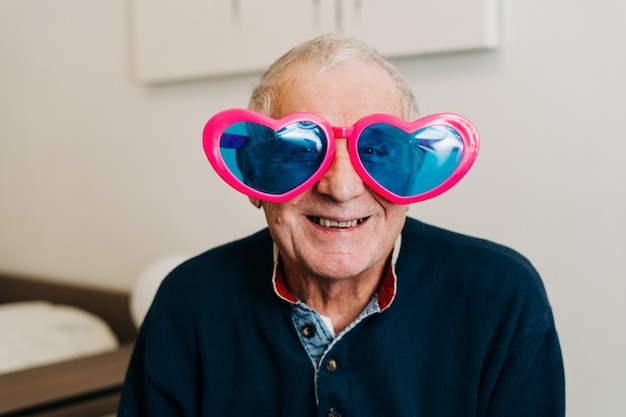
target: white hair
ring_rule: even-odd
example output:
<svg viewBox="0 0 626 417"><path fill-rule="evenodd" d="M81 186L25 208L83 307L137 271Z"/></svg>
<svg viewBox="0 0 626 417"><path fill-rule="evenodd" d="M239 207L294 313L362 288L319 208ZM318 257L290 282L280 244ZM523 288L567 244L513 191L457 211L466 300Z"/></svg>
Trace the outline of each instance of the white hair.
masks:
<svg viewBox="0 0 626 417"><path fill-rule="evenodd" d="M276 96L281 82L281 76L289 65L295 63L308 63L317 65L319 74L343 62L358 62L377 65L386 71L393 79L401 97L403 113L403 118L408 121L418 118L418 110L415 98L405 78L399 73L397 69L376 51L363 43L352 38L334 34L325 34L303 43L293 48L273 63L262 76L257 86L253 89L249 103L249 108L267 115L271 115L274 109Z"/></svg>

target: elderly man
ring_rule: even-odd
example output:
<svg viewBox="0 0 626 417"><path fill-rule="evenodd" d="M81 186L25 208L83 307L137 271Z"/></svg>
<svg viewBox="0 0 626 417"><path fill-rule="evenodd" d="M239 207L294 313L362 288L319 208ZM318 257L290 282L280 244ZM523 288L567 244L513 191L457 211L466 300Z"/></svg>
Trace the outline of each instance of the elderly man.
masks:
<svg viewBox="0 0 626 417"><path fill-rule="evenodd" d="M119 410L119 416L362 416L503 416L564 416L564 381L562 359L551 310L539 276L527 260L506 247L432 227L407 217L408 204L435 196L452 186L468 170L477 149L474 127L460 116L442 115L413 123L417 113L412 93L396 70L369 48L353 40L327 34L293 49L270 67L251 96L250 110L229 110L212 119L205 130L205 151L219 174L265 212L268 228L244 239L203 253L179 266L164 281L143 324L130 365Z"/></svg>

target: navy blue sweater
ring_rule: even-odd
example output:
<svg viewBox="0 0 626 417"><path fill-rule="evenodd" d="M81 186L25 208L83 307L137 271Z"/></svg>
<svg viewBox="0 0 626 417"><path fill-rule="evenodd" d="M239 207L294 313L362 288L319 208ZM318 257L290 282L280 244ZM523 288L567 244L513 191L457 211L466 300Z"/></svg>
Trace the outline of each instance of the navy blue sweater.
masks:
<svg viewBox="0 0 626 417"><path fill-rule="evenodd" d="M181 265L165 279L142 327L128 371L118 416L238 416L298 417L317 416L370 417L564 416L564 379L561 353L550 307L539 276L527 260L514 251L487 241L466 237L407 218L397 265L398 294L389 308L364 320L334 345L324 360L333 359L333 368L321 363L318 376L290 320L291 308L274 294L272 284L272 243L268 230L207 252Z"/></svg>

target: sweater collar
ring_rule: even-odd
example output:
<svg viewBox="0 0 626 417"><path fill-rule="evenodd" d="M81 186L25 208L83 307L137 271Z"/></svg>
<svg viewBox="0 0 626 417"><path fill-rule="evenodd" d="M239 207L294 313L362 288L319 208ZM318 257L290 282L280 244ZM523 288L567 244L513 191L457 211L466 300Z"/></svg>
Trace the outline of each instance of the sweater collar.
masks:
<svg viewBox="0 0 626 417"><path fill-rule="evenodd" d="M392 303L395 298L397 291L397 277L395 269L396 262L399 255L401 243L401 233L396 240L385 274L378 288L378 303L381 312L388 308ZM273 249L273 270L272 281L274 290L277 296L286 301L292 304L296 304L301 301L291 293L286 284L280 265L279 249L274 242Z"/></svg>

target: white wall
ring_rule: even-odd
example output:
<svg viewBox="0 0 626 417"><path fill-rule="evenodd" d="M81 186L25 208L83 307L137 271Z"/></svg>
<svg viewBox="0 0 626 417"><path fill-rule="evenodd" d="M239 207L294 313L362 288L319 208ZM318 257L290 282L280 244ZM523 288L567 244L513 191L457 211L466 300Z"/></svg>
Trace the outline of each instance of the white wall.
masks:
<svg viewBox="0 0 626 417"><path fill-rule="evenodd" d="M180 252L193 254L251 232L263 225L263 215L218 180L204 158L200 144L201 127L211 114L226 107L243 106L258 74L145 88L133 82L126 1L118 0L3 0L0 4L0 269L90 285L127 289L146 264L163 255ZM626 416L626 358L625 256L626 170L623 159L626 155L626 2L610 0L511 0L502 2L502 44L498 51L422 57L396 61L415 88L423 113L454 110L473 119L482 132L482 154L469 176L447 195L411 208L412 214L426 221L507 244L527 255L542 274L553 306L566 360L569 416Z"/></svg>

